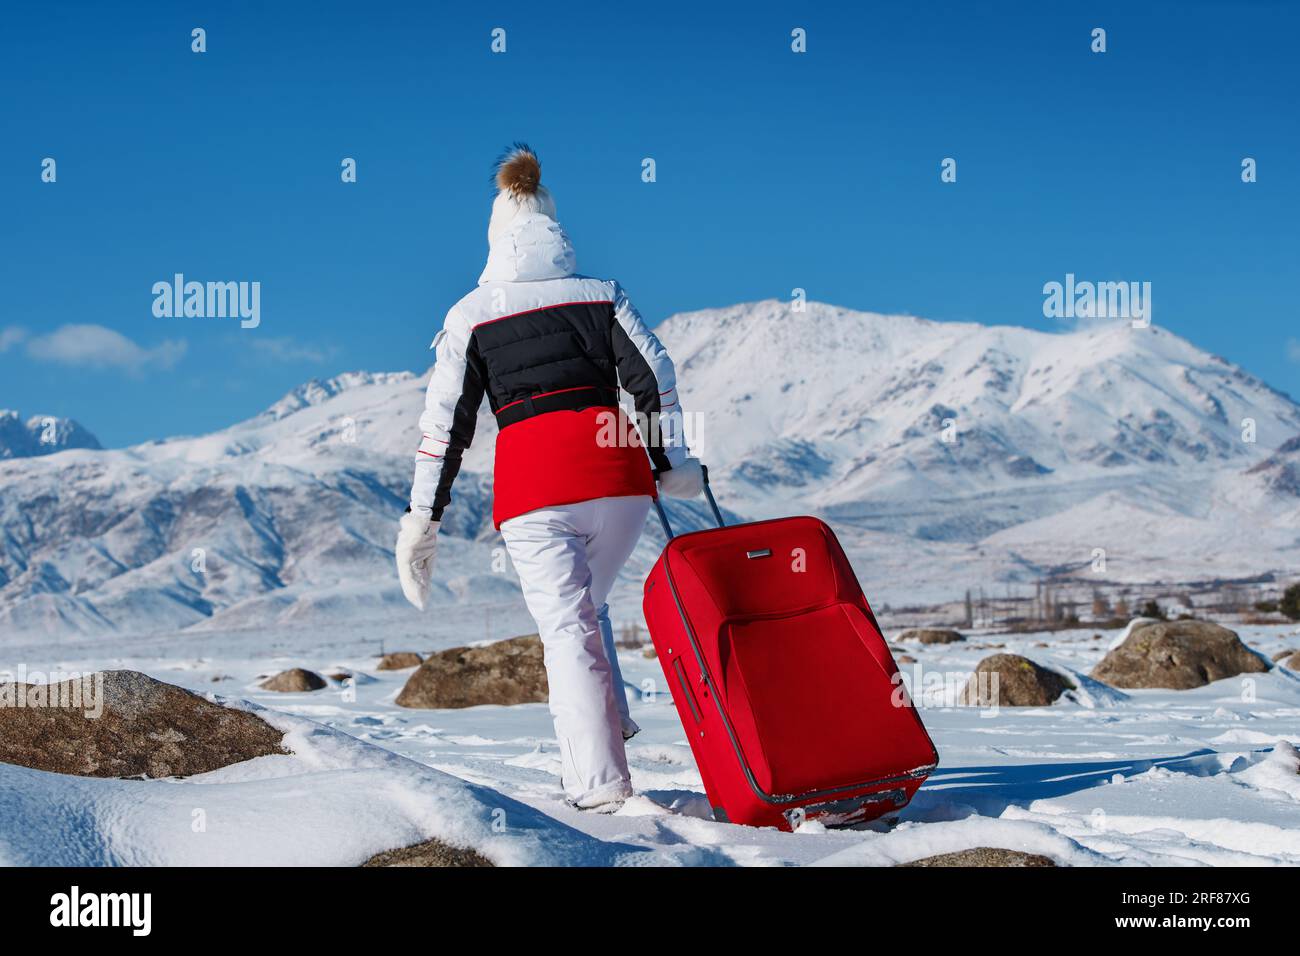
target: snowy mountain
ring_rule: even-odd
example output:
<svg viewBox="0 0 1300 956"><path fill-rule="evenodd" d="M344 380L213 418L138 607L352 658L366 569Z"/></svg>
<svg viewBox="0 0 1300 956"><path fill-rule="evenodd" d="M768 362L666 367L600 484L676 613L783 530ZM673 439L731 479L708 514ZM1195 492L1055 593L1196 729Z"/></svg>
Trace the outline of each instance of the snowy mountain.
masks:
<svg viewBox="0 0 1300 956"><path fill-rule="evenodd" d="M1250 469L1250 473L1260 475L1269 490L1285 498L1300 498L1300 434L1281 445L1275 453Z"/></svg>
<svg viewBox="0 0 1300 956"><path fill-rule="evenodd" d="M811 302L797 314L787 302L770 301L675 316L662 329L681 371L685 408L704 413L699 443L727 501L746 514L811 510L824 514L838 528L866 581L874 573L894 594L935 593L929 585L951 572L966 586L1031 579L1042 571L1089 568L1097 548L1106 551L1108 577L1139 581L1244 575L1293 566L1297 505L1281 465L1264 475L1248 473L1300 433L1300 405L1246 372L1159 327L1136 329L1124 322L1059 333L861 313Z"/></svg>
<svg viewBox="0 0 1300 956"><path fill-rule="evenodd" d="M1083 481L1113 483L1132 473L1150 476L1152 469L1246 468L1300 430L1300 405L1246 373L1158 327L1139 331L1124 324L1065 334L867 314L811 303L803 313L793 313L785 302L767 302L677 316L664 326L693 408L709 414L704 433L712 459L733 464L728 470L739 492L787 497L798 488L819 506L854 512L865 502L901 504L910 512L924 500L957 500L1013 489L1017 497ZM924 537L982 538L984 529L915 524ZM1254 419L1257 443L1242 441L1243 421Z"/></svg>
<svg viewBox="0 0 1300 956"><path fill-rule="evenodd" d="M100 445L96 437L72 419L38 415L30 418L24 423L16 411L0 408L0 459L6 459L46 455L71 448L100 449Z"/></svg>
<svg viewBox="0 0 1300 956"><path fill-rule="evenodd" d="M1246 373L1160 328L1137 330L1125 325L1059 334L862 313L810 302L801 313L783 302L767 301L673 316L657 329L675 358L695 448L710 466L723 507L743 518L812 511L832 520L872 597L891 602L949 599L971 585L1033 580L1047 571L1085 567L1104 548L1111 580L1186 580L1286 569L1292 559L1300 500L1294 492L1300 405ZM106 451L70 449L53 456L0 461L0 628L40 633L395 621L414 622L391 574L391 545L409 485L426 375L355 372L298 387L262 414L219 432ZM516 582L498 559L490 512L494 426L485 408L446 517L435 587L443 607L519 607ZM635 587L663 540L653 519L616 598L616 614L636 615ZM676 505L678 530L705 524L702 506Z"/></svg>

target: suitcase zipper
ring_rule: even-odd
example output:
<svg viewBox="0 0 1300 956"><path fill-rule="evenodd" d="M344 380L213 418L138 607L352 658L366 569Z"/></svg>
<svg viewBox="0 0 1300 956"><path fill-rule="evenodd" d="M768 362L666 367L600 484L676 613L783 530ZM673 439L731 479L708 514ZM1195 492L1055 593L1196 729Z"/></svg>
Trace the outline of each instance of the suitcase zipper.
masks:
<svg viewBox="0 0 1300 956"><path fill-rule="evenodd" d="M697 724L701 722L703 718L689 685L680 657L673 659L673 669L677 676L689 708Z"/></svg>

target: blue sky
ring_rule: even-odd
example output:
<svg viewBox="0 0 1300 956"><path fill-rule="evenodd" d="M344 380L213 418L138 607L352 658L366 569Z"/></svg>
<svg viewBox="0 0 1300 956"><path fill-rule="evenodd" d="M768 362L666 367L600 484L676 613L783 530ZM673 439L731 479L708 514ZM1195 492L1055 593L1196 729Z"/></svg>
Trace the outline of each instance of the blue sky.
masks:
<svg viewBox="0 0 1300 956"><path fill-rule="evenodd" d="M947 4L445 4L222 3L34 4L4 10L0 50L5 135L0 153L0 277L0 407L75 417L110 445L215 429L256 413L300 381L352 369L422 369L446 308L473 285L485 257L491 159L512 139L534 144L585 273L618 277L652 324L677 311L806 292L847 307L1044 328L1042 285L1071 272L1084 279L1151 281L1156 322L1300 396L1300 330L1296 306L1300 164L1296 6L1281 3ZM155 318L151 286L180 271L189 279L261 282L261 326L242 331L234 319ZM358 160L358 183L340 183L342 157ZM807 29L808 53L791 53L790 30ZM942 158L958 160L958 182L940 183ZM191 28L206 28L208 52L191 53ZM1089 51L1092 28L1107 29L1107 53ZM1239 164L1255 157L1259 182L1242 184ZM492 28L506 29L507 53L490 52ZM57 160L57 183L40 182L43 158ZM641 182L642 158L656 159L657 183Z"/></svg>

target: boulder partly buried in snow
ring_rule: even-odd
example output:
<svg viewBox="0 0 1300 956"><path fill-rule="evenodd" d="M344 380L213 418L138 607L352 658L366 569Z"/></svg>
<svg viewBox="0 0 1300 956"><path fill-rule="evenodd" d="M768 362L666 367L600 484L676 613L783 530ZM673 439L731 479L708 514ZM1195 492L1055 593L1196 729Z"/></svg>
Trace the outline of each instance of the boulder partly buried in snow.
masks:
<svg viewBox="0 0 1300 956"><path fill-rule="evenodd" d="M260 756L288 753L282 746L283 734L252 713L225 707L193 693L134 671L105 671L54 684L38 685L15 683L0 685L0 761L51 772L97 777L182 777L211 771Z"/></svg>
<svg viewBox="0 0 1300 956"><path fill-rule="evenodd" d="M332 669L324 675L330 680L340 683L346 683L350 681L356 686L376 683L377 679L363 672L340 667Z"/></svg>
<svg viewBox="0 0 1300 956"><path fill-rule="evenodd" d="M951 629L935 628L914 628L903 631L897 638L897 642L912 641L918 641L923 644L943 644L961 642L967 640L960 632Z"/></svg>
<svg viewBox="0 0 1300 956"><path fill-rule="evenodd" d="M306 692L318 690L328 685L320 675L302 668L292 668L275 675L258 685L263 689L278 692Z"/></svg>
<svg viewBox="0 0 1300 956"><path fill-rule="evenodd" d="M1268 664L1243 644L1235 632L1215 624L1202 621L1172 621L1152 623L1133 628L1123 642L1113 648L1092 671L1090 676L1115 687L1136 688L1190 689L1244 673L1260 673L1268 670Z"/></svg>
<svg viewBox="0 0 1300 956"><path fill-rule="evenodd" d="M376 670L385 671L406 669L420 666L423 659L418 653L407 651L384 653L376 666Z"/></svg>
<svg viewBox="0 0 1300 956"><path fill-rule="evenodd" d="M905 867L1054 867L1058 865L1052 859L1046 856L1008 849L991 847L977 847L969 849L926 857L898 865Z"/></svg>
<svg viewBox="0 0 1300 956"><path fill-rule="evenodd" d="M437 839L431 839L411 846L382 852L372 857L362 864L363 867L437 867L441 868L494 867L494 863L473 849L451 846Z"/></svg>
<svg viewBox="0 0 1300 956"><path fill-rule="evenodd" d="M1013 654L996 654L982 660L959 697L958 703L982 707L1005 706L1045 706L1052 703L1068 690L1074 690L1074 684L1061 674L1047 669L1024 657Z"/></svg>
<svg viewBox="0 0 1300 956"><path fill-rule="evenodd" d="M395 701L399 706L431 709L460 708L486 704L507 705L548 701L548 691L542 644L535 634L481 646L455 648L429 656L409 679Z"/></svg>

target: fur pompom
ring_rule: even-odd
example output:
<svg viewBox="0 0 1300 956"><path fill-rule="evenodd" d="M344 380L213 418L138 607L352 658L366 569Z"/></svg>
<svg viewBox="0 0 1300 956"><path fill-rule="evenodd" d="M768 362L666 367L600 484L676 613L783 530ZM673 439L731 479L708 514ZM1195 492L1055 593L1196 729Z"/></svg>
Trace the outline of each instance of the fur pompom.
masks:
<svg viewBox="0 0 1300 956"><path fill-rule="evenodd" d="M526 143L516 142L497 160L494 177L497 189L501 192L507 192L518 199L536 194L540 185L541 170L539 161L534 151Z"/></svg>

